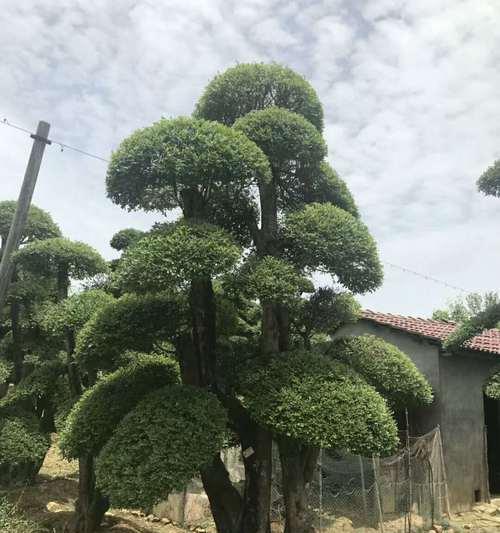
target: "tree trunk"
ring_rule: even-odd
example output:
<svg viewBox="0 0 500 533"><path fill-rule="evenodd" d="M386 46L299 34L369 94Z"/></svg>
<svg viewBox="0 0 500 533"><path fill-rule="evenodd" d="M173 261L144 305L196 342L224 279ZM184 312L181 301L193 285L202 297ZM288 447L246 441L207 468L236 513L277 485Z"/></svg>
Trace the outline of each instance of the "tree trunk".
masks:
<svg viewBox="0 0 500 533"><path fill-rule="evenodd" d="M282 466L282 481L285 505L285 526L284 533L310 533L314 531L308 513L307 483L306 476L311 474L310 463L309 459L310 451L306 449L296 441L283 436L279 441L280 458Z"/></svg>
<svg viewBox="0 0 500 533"><path fill-rule="evenodd" d="M249 438L242 437L242 447L245 470L245 486L243 500L243 508L240 533L270 533L270 508L272 473L272 438L270 432L265 429L253 424L252 430L249 434Z"/></svg>
<svg viewBox="0 0 500 533"><path fill-rule="evenodd" d="M198 279L191 282L189 298L192 322L192 333L195 350L197 356L199 377L198 386L208 387L216 391L216 310L212 282L209 278L206 279Z"/></svg>
<svg viewBox="0 0 500 533"><path fill-rule="evenodd" d="M242 499L239 493L235 488L230 480L228 472L218 453L214 458L211 464L202 469L200 473L205 491L209 499L211 509L218 533L237 533L240 521L242 508Z"/></svg>
<svg viewBox="0 0 500 533"><path fill-rule="evenodd" d="M105 514L109 507L109 503L107 497L103 496L97 488L95 483L94 458L89 455L79 457L79 487L78 498L75 504L75 514L72 519L67 525L65 529L66 533L94 533L100 525Z"/></svg>

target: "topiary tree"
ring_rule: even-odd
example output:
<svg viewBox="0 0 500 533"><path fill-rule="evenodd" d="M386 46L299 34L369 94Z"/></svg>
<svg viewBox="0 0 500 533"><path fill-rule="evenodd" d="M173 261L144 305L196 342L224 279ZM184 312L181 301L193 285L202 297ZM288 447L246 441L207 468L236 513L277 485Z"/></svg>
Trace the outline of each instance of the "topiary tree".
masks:
<svg viewBox="0 0 500 533"><path fill-rule="evenodd" d="M499 197L500 195L500 160L497 160L481 175L477 183L479 191L487 195Z"/></svg>
<svg viewBox="0 0 500 533"><path fill-rule="evenodd" d="M10 289L7 301L8 313L0 308L0 316L8 314L10 321L5 324L0 324L0 339L10 332L12 341L10 353L14 367L13 380L15 384L22 378L23 364L23 326L30 316L29 306L48 297L51 289L40 276L28 276L17 268L14 268ZM20 243L21 247L34 241L61 236L60 230L47 212L34 205L29 208L27 220L22 234ZM0 206L0 257L12 223L17 205L17 201L1 201ZM4 356L1 352L0 359Z"/></svg>
<svg viewBox="0 0 500 533"><path fill-rule="evenodd" d="M38 420L32 415L18 411L8 412L4 409L0 418L0 485L6 486L21 485L33 482L42 464L50 445L50 440L48 436L40 431Z"/></svg>
<svg viewBox="0 0 500 533"><path fill-rule="evenodd" d="M116 282L125 290L141 293L162 290L186 300L189 327L171 332L173 348L180 363L183 387L157 391L123 418L100 453L98 478L115 499L130 504L134 499L144 505L187 479L198 465L219 533L268 533L271 471L271 446L273 436L278 440L286 487L287 515L286 532L302 533L307 527L301 512L306 503L305 494L306 472L320 440L306 415L314 413L315 424L332 437L326 444L353 448L355 438L361 436L375 453L394 446L394 425L383 399L359 374L313 351L312 335L331 332L345 321L355 320L356 307L349 292L373 291L381 281L381 270L373 241L362 223L346 186L325 163L326 147L321 136L322 110L311 85L288 69L276 66L249 65L227 71L211 83L197 106L194 119L163 120L128 137L114 154L107 175L108 196L124 208L165 211L181 207L183 220L174 224L161 224L122 255L116 271ZM245 452L246 485L243 496L233 487L217 452L220 443L211 429L215 446L202 449L203 454L193 455L182 434L171 442L177 460L173 465L153 438L156 433L170 438L169 424L190 423L189 386L197 385L200 397L214 392L227 411L229 423ZM310 274L321 268L344 286L342 297L323 298L314 292ZM257 335L255 326L243 327L236 316L238 303L251 300L261 327ZM92 353L95 338L101 346L112 345L110 336L101 344L99 330L107 337L113 329L96 327L85 343ZM289 315L296 309L306 309L308 304L316 313L307 324L296 323ZM306 331L309 347L296 353L290 347L297 331ZM282 410L281 426L261 402L263 397ZM324 368L324 377L313 376L300 383L305 366ZM209 419L215 424L225 425L225 415L219 404ZM365 399L351 422L342 409L354 408L358 396ZM125 435L134 434L131 450L123 449ZM149 460L150 455L166 468L158 471ZM181 418L170 408L177 397ZM176 453L183 445L186 449L185 463ZM81 365L86 364L85 347L81 345ZM296 418L289 405L301 404ZM269 386L268 374L278 381ZM214 279L222 294L214 293ZM337 440L329 424L336 424ZM243 254L236 243L249 248ZM165 323L174 322L168 313ZM154 424L155 432L145 430Z"/></svg>
<svg viewBox="0 0 500 533"><path fill-rule="evenodd" d="M143 231L132 228L128 228L121 230L114 234L110 242L111 247L118 251L123 251L132 246L136 244L144 235Z"/></svg>
<svg viewBox="0 0 500 533"><path fill-rule="evenodd" d="M323 110L320 102L313 88L304 78L289 68L274 63L268 64L241 64L226 70L223 74L217 75L208 85L196 106L194 117L217 121L230 126L239 118L252 111L273 107L277 107L290 110L303 116L321 131L323 126Z"/></svg>
<svg viewBox="0 0 500 533"><path fill-rule="evenodd" d="M107 271L107 265L98 252L88 245L81 242L73 242L60 236L55 238L38 241L26 246L16 254L16 263L29 271L52 275L57 280L58 294L58 300L60 301L68 297L70 279L82 280Z"/></svg>
<svg viewBox="0 0 500 533"><path fill-rule="evenodd" d="M98 526L109 506L108 492L103 493L97 488L94 467L95 459L125 415L136 406L140 400L155 389L179 382L177 364L173 361L162 357L144 354L135 354L129 364L106 376L84 392L69 414L61 437L60 446L64 455L69 458L78 458L80 475L79 484L79 497L75 505L75 515L69 527L71 531L93 532Z"/></svg>
<svg viewBox="0 0 500 533"><path fill-rule="evenodd" d="M216 396L198 387L174 385L162 388L149 394L122 420L99 456L97 467L97 482L116 505L150 507L167 497L171 491L182 489L222 448L226 435L226 414Z"/></svg>

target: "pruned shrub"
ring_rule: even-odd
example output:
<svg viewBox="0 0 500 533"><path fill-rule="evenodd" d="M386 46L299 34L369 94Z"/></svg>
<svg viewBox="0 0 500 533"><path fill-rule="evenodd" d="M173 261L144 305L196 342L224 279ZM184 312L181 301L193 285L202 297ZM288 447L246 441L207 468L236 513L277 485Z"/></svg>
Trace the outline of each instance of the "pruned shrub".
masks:
<svg viewBox="0 0 500 533"><path fill-rule="evenodd" d="M42 465L44 459L50 445L50 440L47 434L43 434L39 428L39 424L36 418L28 413L13 410L7 413L3 412L0 418L0 485L5 486L25 485L33 482Z"/></svg>
<svg viewBox="0 0 500 533"><path fill-rule="evenodd" d="M147 508L165 498L171 491L182 489L204 464L208 463L224 444L227 434L227 417L224 409L214 395L202 389L184 385L177 385L160 389L150 394L133 409L122 421L102 451L97 462L97 482L102 491L109 495L114 505Z"/></svg>
<svg viewBox="0 0 500 533"><path fill-rule="evenodd" d="M82 455L87 454L97 455L111 436L116 427L125 415L136 406L139 401L152 391L166 385L177 383L179 379L178 365L175 361L159 356L143 354L126 366L104 377L95 385L84 393L67 416L60 442L60 447L64 455L69 458L77 458Z"/></svg>

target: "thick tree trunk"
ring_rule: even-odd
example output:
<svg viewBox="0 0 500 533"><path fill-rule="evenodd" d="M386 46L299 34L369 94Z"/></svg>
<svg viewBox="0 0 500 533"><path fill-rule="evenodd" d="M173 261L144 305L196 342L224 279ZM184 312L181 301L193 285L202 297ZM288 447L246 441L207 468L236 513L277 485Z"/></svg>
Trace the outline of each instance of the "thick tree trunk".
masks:
<svg viewBox="0 0 500 533"><path fill-rule="evenodd" d="M189 300L192 320L192 335L198 363L197 365L199 374L199 386L206 387L216 390L217 386L216 379L216 310L212 282L209 278L194 280L191 283Z"/></svg>
<svg viewBox="0 0 500 533"><path fill-rule="evenodd" d="M245 486L243 500L243 508L240 533L270 533L270 511L272 468L272 438L270 432L262 428L254 425L248 438L242 438L242 447L245 470Z"/></svg>
<svg viewBox="0 0 500 533"><path fill-rule="evenodd" d="M279 440L280 459L282 466L282 481L285 504L285 533L310 533L314 531L308 513L307 485L314 471L311 467L311 459L314 453L311 449L304 448L295 440L284 437Z"/></svg>
<svg viewBox="0 0 500 533"><path fill-rule="evenodd" d="M66 525L66 532L71 533L94 533L100 525L105 514L109 507L108 499L100 493L95 484L94 459L91 455L79 457L79 483L78 498L75 504L75 514L70 522Z"/></svg>
<svg viewBox="0 0 500 533"><path fill-rule="evenodd" d="M242 505L242 499L239 493L235 488L229 478L229 474L218 453L214 458L211 464L202 469L200 473L205 491L209 499L212 513L218 533L237 533L241 517Z"/></svg>

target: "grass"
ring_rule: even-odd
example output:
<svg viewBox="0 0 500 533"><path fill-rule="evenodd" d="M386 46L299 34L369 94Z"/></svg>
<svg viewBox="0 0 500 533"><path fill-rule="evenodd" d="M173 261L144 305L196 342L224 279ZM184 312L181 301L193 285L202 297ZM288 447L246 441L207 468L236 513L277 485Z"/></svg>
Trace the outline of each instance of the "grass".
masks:
<svg viewBox="0 0 500 533"><path fill-rule="evenodd" d="M17 506L10 503L4 498L0 496L0 533L47 533L50 531L41 527L24 516L24 515L17 507Z"/></svg>

